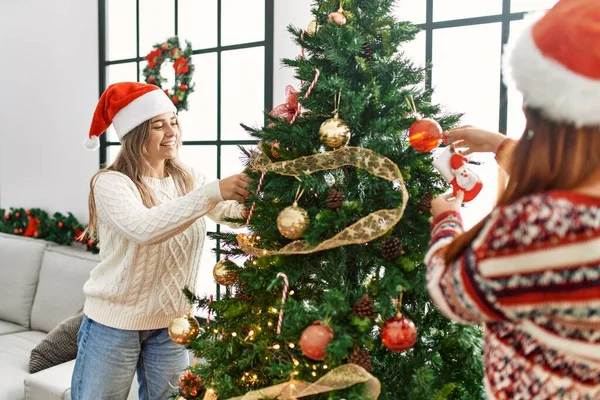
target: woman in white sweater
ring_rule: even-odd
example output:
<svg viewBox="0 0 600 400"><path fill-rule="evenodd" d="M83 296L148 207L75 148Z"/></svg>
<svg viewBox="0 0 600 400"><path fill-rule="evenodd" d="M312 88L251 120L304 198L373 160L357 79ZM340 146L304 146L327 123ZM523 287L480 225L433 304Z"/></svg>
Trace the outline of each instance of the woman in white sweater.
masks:
<svg viewBox="0 0 600 400"><path fill-rule="evenodd" d="M248 195L247 186L250 180L242 174L207 183L202 175L181 165L176 158L181 139L175 107L165 93L156 86L139 83L125 82L108 86L95 111L86 147L97 146L99 136L112 124L122 144L121 151L112 165L98 172L91 180L88 235L98 235L101 260L84 286L86 297L84 310L85 316L78 335L78 353L72 381L72 396L74 400L126 399L136 370L140 387L138 396L143 400L166 399L169 394L169 383L177 384L179 375L188 364L187 351L171 341L166 328L171 320L185 312L188 306L182 291L183 286L195 287L206 230L202 216L208 216L220 223L224 217L241 218L246 210L242 204Z"/></svg>

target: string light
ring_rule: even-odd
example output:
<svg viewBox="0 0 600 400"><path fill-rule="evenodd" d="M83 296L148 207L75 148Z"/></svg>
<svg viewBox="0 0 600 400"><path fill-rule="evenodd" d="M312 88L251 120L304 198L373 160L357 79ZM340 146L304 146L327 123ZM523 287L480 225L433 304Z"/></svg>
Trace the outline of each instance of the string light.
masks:
<svg viewBox="0 0 600 400"><path fill-rule="evenodd" d="M269 321L267 324L269 327L272 327L273 323L272 325L272 322Z"/></svg>
<svg viewBox="0 0 600 400"><path fill-rule="evenodd" d="M296 293L295 292L294 290L290 290L289 295L292 296Z"/></svg>
<svg viewBox="0 0 600 400"><path fill-rule="evenodd" d="M293 359L293 363L296 367L297 366L300 364L298 360L294 358Z"/></svg>
<svg viewBox="0 0 600 400"><path fill-rule="evenodd" d="M233 336L231 337L237 337L237 333L235 332L234 331L231 335Z"/></svg>
<svg viewBox="0 0 600 400"><path fill-rule="evenodd" d="M213 329L213 331L216 335L218 332L218 330L217 329Z"/></svg>
<svg viewBox="0 0 600 400"><path fill-rule="evenodd" d="M311 374L314 378L315 377L317 376L317 373L313 371Z"/></svg>
<svg viewBox="0 0 600 400"><path fill-rule="evenodd" d="M272 346L272 349L277 350L278 350L282 347L278 344L276 344Z"/></svg>
<svg viewBox="0 0 600 400"><path fill-rule="evenodd" d="M278 309L274 307L271 307L270 311L275 314L279 313L278 312Z"/></svg>
<svg viewBox="0 0 600 400"><path fill-rule="evenodd" d="M289 343L288 345L291 349L295 348L295 344L293 343Z"/></svg>
<svg viewBox="0 0 600 400"><path fill-rule="evenodd" d="M323 366L323 370L324 368L325 370L329 368L328 367L325 363Z"/></svg>
<svg viewBox="0 0 600 400"><path fill-rule="evenodd" d="M317 366L316 365L312 365L312 369L315 370L317 369Z"/></svg>

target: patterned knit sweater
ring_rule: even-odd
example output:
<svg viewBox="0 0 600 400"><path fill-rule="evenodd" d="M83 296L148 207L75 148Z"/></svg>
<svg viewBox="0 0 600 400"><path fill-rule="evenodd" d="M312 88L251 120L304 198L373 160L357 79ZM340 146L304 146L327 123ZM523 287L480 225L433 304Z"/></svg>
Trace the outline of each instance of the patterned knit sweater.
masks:
<svg viewBox="0 0 600 400"><path fill-rule="evenodd" d="M101 263L92 270L89 280L83 285L86 296L84 311L87 316L98 322L111 327L128 330L143 330L165 328L173 318L185 312L189 306L181 291L184 286L196 287L201 256L206 230L202 216L207 215L220 224L223 217L241 217L244 207L235 201L222 201L218 180L206 185L203 176L194 171L195 189L184 196L179 197L174 181L171 177L163 179L144 178L161 204L147 209L143 204L138 190L132 181L123 174L111 171L98 175L95 186L95 199L97 211Z"/></svg>
<svg viewBox="0 0 600 400"><path fill-rule="evenodd" d="M593 400L600 399L600 199L572 192L551 192L524 197L512 204L495 210L476 239L455 263L447 266L443 259L444 248L463 230L460 215L452 212L442 214L433 221L430 248L426 256L428 287L431 297L446 316L461 323L485 323L485 383L489 399L545 399Z"/></svg>

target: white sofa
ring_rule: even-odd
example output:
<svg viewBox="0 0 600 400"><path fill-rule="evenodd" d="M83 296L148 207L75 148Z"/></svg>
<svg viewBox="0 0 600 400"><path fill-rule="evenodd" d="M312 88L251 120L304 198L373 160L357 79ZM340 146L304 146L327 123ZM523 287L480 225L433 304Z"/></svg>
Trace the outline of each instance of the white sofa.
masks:
<svg viewBox="0 0 600 400"><path fill-rule="evenodd" d="M74 360L33 374L28 374L28 367L31 350L56 326L65 319L77 313L82 307L84 302L83 285L99 260L98 256L82 250L58 245L40 240L4 234L0 234L0 400L8 399L17 400L71 400L71 378L74 366ZM137 379L135 379L128 399L137 399Z"/></svg>

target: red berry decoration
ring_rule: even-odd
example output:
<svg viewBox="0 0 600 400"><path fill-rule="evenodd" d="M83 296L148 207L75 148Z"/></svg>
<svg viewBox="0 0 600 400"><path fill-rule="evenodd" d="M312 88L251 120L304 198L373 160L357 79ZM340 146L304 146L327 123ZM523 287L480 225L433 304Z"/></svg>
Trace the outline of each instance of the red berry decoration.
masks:
<svg viewBox="0 0 600 400"><path fill-rule="evenodd" d="M326 354L326 348L334 337L333 329L329 326L324 324L317 320L314 324L306 328L302 334L300 341L301 350L305 356L313 360L319 361L324 359Z"/></svg>
<svg viewBox="0 0 600 400"><path fill-rule="evenodd" d="M180 90L184 91L188 89L188 86L185 84L181 84L179 87Z"/></svg>
<svg viewBox="0 0 600 400"><path fill-rule="evenodd" d="M178 97L174 95L171 99L174 104L180 103L179 102L179 101Z"/></svg>
<svg viewBox="0 0 600 400"><path fill-rule="evenodd" d="M18 218L22 215L18 212L16 212L15 215L16 218Z"/></svg>
<svg viewBox="0 0 600 400"><path fill-rule="evenodd" d="M64 225L65 224L61 221L59 221L57 225L58 225L59 228L62 228Z"/></svg>
<svg viewBox="0 0 600 400"><path fill-rule="evenodd" d="M413 321L407 318L403 318L401 314L398 314L392 318L387 320L382 327L381 336L383 344L391 351L403 351L408 349L415 344L417 337L417 330Z"/></svg>
<svg viewBox="0 0 600 400"><path fill-rule="evenodd" d="M443 137L443 130L437 121L429 118L422 119L419 119L412 124L409 129L409 140L411 145L415 150L423 152L429 152L438 147Z"/></svg>

